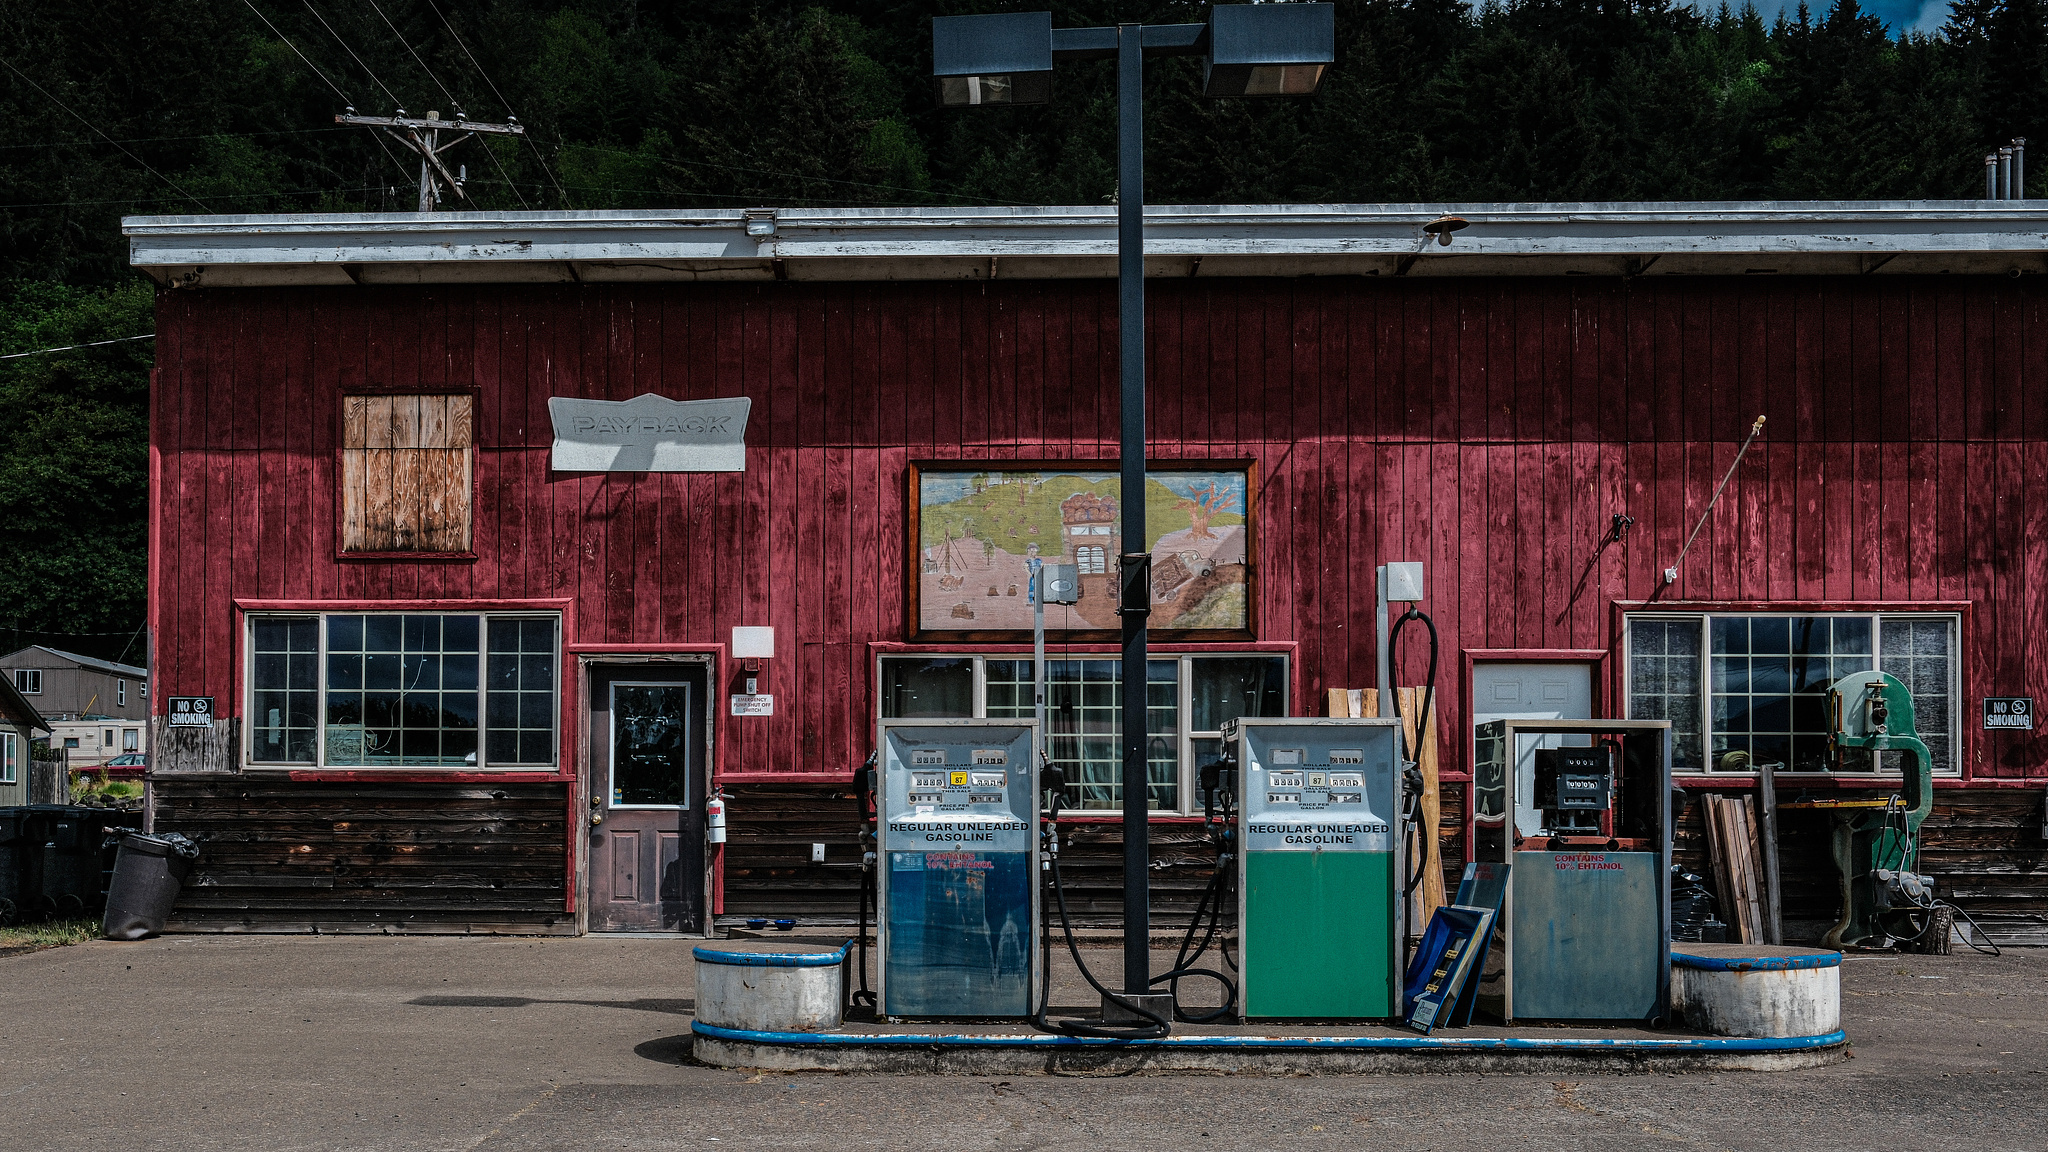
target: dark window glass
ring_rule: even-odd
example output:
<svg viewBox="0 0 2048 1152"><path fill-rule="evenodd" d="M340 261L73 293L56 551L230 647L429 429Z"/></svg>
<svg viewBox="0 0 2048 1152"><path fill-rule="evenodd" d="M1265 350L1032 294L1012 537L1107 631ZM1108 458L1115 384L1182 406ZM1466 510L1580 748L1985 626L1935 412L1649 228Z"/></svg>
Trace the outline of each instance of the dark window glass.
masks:
<svg viewBox="0 0 2048 1152"><path fill-rule="evenodd" d="M312 617L290 618L268 617L255 619L251 629L251 695L250 699L251 759L260 763L314 763L317 744L316 714L318 667L318 620Z"/></svg>
<svg viewBox="0 0 2048 1152"><path fill-rule="evenodd" d="M972 658L885 658L880 661L881 688L880 693L882 718L964 718L973 716L974 671ZM1015 707L1014 684L1004 686L1004 706ZM995 685L990 686L991 707L995 697Z"/></svg>
<svg viewBox="0 0 2048 1152"><path fill-rule="evenodd" d="M476 764L476 616L337 614L327 616L328 644L325 741L326 763L331 766L410 767L458 767Z"/></svg>
<svg viewBox="0 0 2048 1152"><path fill-rule="evenodd" d="M611 803L615 805L687 805L687 766L690 690L687 684L614 684L611 690Z"/></svg>
<svg viewBox="0 0 2048 1152"><path fill-rule="evenodd" d="M1192 661L1191 710L1189 725L1191 731L1217 731L1229 720L1244 716L1280 716L1285 714L1286 661L1279 657L1260 656L1203 657Z"/></svg>
<svg viewBox="0 0 2048 1152"><path fill-rule="evenodd" d="M486 694L486 761L492 764L552 765L556 757L556 627L553 618L491 618L487 624L485 684Z"/></svg>

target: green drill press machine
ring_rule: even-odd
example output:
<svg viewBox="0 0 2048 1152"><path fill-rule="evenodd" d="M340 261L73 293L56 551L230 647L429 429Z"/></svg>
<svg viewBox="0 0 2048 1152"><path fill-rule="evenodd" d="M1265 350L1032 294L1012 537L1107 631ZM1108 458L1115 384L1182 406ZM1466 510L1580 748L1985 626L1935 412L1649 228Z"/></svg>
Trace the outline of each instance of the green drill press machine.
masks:
<svg viewBox="0 0 2048 1152"><path fill-rule="evenodd" d="M1840 769L1852 757L1871 756L1870 769L1887 769L1883 753L1898 753L1901 789L1886 799L1807 800L1784 804L1784 808L1827 809L1834 817L1832 847L1841 887L1842 917L1822 940L1827 947L1863 944L1883 945L1889 938L1915 941L1931 929L1932 881L1916 873L1918 833L1932 806L1931 758L1917 734L1911 693L1896 676L1869 670L1845 676L1829 687L1830 757Z"/></svg>

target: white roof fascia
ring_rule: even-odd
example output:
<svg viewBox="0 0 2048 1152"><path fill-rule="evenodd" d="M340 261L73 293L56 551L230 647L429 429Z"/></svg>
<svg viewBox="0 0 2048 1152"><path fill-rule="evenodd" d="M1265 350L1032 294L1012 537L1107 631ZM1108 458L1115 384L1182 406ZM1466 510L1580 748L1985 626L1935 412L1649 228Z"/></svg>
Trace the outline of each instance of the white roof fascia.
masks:
<svg viewBox="0 0 2048 1152"><path fill-rule="evenodd" d="M1110 207L819 209L130 217L123 221L133 264L164 283L195 286L318 284L728 280L849 280L1113 277L1117 229ZM1686 274L2048 271L2048 202L1903 201L1650 204L1154 206L1145 212L1148 276ZM1443 247L1421 227L1447 214L1468 223Z"/></svg>

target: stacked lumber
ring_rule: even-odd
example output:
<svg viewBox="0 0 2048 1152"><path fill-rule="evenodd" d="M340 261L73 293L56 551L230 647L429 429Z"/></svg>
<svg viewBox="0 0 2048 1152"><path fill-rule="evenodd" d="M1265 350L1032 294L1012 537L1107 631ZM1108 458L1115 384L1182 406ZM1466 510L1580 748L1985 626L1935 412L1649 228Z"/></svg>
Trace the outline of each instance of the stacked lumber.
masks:
<svg viewBox="0 0 2048 1152"><path fill-rule="evenodd" d="M1762 865L1758 837L1758 822L1754 798L1708 795L1703 800L1709 844L1723 917L1736 932L1738 943L1765 943L1765 911L1761 894Z"/></svg>

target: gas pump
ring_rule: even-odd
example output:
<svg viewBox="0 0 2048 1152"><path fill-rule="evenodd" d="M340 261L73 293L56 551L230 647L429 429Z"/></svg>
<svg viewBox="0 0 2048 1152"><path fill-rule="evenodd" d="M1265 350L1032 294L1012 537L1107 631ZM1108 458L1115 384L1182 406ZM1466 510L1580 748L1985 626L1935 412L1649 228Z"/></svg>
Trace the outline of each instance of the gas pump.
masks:
<svg viewBox="0 0 2048 1152"><path fill-rule="evenodd" d="M1402 779L1398 719L1241 718L1226 723L1222 735L1236 774L1240 1019L1387 1019L1401 1014L1404 933L1400 868Z"/></svg>
<svg viewBox="0 0 2048 1152"><path fill-rule="evenodd" d="M1477 1003L1508 1023L1517 1019L1662 1021L1668 1003L1670 923L1670 728L1668 720L1501 720L1478 726L1475 742L1473 848L1476 861L1510 864L1506 897L1500 920L1505 968L1498 978L1482 979Z"/></svg>
<svg viewBox="0 0 2048 1152"><path fill-rule="evenodd" d="M1027 1017L1031 1010L1040 922L1036 724L1027 720L881 720L878 735L877 946L880 957L878 1014L889 1019Z"/></svg>

